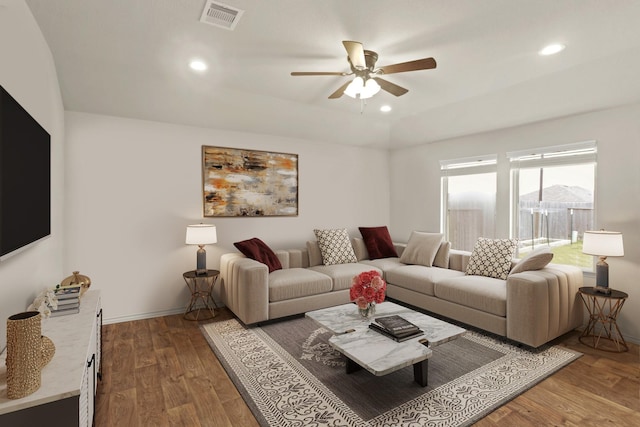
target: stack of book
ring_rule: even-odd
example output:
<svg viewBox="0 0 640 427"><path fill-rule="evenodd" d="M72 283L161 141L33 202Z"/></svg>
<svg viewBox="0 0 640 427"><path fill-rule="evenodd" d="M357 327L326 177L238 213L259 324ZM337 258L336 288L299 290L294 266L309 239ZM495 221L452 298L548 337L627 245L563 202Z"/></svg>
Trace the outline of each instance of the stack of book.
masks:
<svg viewBox="0 0 640 427"><path fill-rule="evenodd" d="M55 289L54 292L56 296L58 305L57 309L51 311L50 317L54 317L59 316L78 313L80 305L80 295L81 285L69 285L71 286L60 287Z"/></svg>
<svg viewBox="0 0 640 427"><path fill-rule="evenodd" d="M370 324L369 327L374 330L399 342L407 340L424 334L424 332L417 326L398 315L392 315L390 316L380 317L375 319L375 321Z"/></svg>

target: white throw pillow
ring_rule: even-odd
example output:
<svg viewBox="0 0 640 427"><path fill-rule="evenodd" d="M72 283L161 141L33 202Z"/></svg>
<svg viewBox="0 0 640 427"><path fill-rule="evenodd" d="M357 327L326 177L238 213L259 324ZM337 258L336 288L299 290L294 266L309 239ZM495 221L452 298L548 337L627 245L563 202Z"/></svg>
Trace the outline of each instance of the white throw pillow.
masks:
<svg viewBox="0 0 640 427"><path fill-rule="evenodd" d="M356 263L357 261L348 233L346 229L335 229L321 230L315 229L314 232L316 236L322 257L324 265L329 265L351 263Z"/></svg>
<svg viewBox="0 0 640 427"><path fill-rule="evenodd" d="M448 241L443 241L440 245L433 262L433 266L443 268L449 268L450 248L452 244Z"/></svg>
<svg viewBox="0 0 640 427"><path fill-rule="evenodd" d="M550 251L549 247L543 247L534 250L530 252L515 265L509 274L514 274L526 271L539 270L545 267L553 258L554 254Z"/></svg>
<svg viewBox="0 0 640 427"><path fill-rule="evenodd" d="M506 279L510 270L512 261L517 245L517 240L513 239L490 239L480 237L477 241L474 246L466 271L466 275L475 275L495 278L500 279Z"/></svg>
<svg viewBox="0 0 640 427"><path fill-rule="evenodd" d="M432 233L413 231L400 258L400 262L407 264L413 264L431 267L443 239L443 234L439 233Z"/></svg>

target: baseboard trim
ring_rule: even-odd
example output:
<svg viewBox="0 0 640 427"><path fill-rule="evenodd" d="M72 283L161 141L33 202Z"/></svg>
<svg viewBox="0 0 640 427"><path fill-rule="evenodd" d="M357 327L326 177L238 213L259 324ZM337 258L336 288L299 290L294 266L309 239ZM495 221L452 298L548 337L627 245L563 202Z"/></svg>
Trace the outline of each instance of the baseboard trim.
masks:
<svg viewBox="0 0 640 427"><path fill-rule="evenodd" d="M178 314L183 314L185 311L185 307L171 309L159 311L125 316L113 317L103 317L103 324L112 324L153 318L158 317L168 316ZM220 302L216 302L216 308L221 308L225 306Z"/></svg>
<svg viewBox="0 0 640 427"><path fill-rule="evenodd" d="M184 308L177 308L175 309L166 310L160 311L126 316L114 317L105 317L102 324L110 324L147 319L184 313Z"/></svg>

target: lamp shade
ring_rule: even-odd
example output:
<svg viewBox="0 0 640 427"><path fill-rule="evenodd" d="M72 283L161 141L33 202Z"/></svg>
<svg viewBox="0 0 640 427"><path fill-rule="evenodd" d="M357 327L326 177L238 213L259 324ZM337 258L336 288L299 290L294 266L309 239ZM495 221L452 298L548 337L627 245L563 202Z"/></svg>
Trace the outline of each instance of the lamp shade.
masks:
<svg viewBox="0 0 640 427"><path fill-rule="evenodd" d="M188 225L186 232L186 244L199 245L215 244L217 241L217 234L215 225L205 224L198 224L194 225Z"/></svg>
<svg viewBox="0 0 640 427"><path fill-rule="evenodd" d="M616 232L600 230L601 231L585 231L583 241L583 253L591 255L608 257L611 256L624 256L623 239L621 232Z"/></svg>

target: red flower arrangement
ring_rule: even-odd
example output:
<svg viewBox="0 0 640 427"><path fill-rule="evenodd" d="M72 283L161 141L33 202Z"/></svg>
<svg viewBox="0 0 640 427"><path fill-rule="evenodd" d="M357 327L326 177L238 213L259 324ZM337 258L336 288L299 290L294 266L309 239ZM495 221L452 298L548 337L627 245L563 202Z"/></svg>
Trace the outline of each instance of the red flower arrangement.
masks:
<svg viewBox="0 0 640 427"><path fill-rule="evenodd" d="M373 270L371 271L363 272L353 278L352 285L350 289L350 300L355 302L361 310L367 309L371 303L380 303L384 302L386 290L386 283L377 271Z"/></svg>

